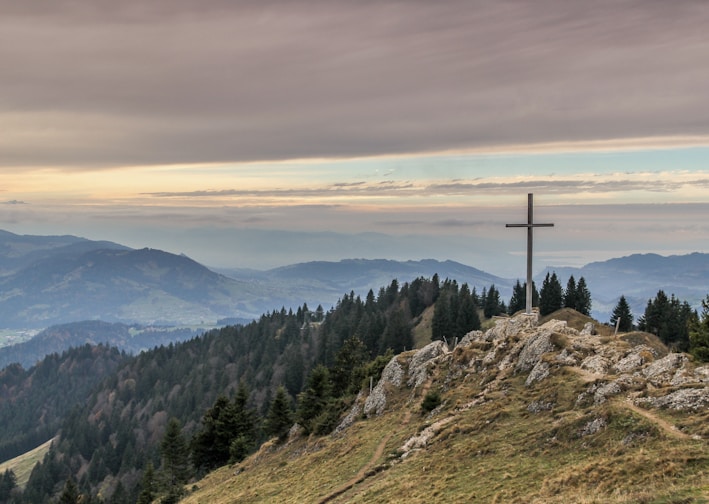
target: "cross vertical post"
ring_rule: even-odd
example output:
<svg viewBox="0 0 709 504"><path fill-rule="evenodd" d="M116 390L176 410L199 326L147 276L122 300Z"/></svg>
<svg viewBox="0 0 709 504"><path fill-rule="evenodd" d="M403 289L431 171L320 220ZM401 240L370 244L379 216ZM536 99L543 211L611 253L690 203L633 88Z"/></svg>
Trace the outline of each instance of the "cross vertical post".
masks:
<svg viewBox="0 0 709 504"><path fill-rule="evenodd" d="M526 224L506 224L506 227L522 227L527 228L527 270L526 293L526 314L529 315L532 313L532 298L533 294L532 271L533 241L533 227L553 227L554 223L534 223L533 218L533 193L528 193L528 219Z"/></svg>

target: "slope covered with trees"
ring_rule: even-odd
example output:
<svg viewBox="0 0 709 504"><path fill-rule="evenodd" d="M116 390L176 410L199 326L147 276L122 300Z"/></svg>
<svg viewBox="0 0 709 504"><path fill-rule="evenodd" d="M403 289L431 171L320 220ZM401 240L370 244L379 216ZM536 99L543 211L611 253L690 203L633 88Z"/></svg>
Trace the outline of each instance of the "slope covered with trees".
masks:
<svg viewBox="0 0 709 504"><path fill-rule="evenodd" d="M221 328L184 342L159 347L121 361L114 372L84 402L77 404L62 422L59 437L41 464L35 468L22 495L15 491L16 502L47 502L67 491L82 494L83 502L129 503L146 502L159 497L165 502L176 502L185 482L224 464L244 459L271 435L282 440L295 420L307 434L322 435L332 431L364 385L377 380L392 355L413 348L412 328L427 314L432 314L431 338L451 340L481 326L482 318L503 314L508 310L493 284L480 294L452 280L420 278L400 286L397 280L362 299L350 291L331 310L311 309L305 304L296 310L273 311L248 324ZM584 295L585 286L580 280L565 292ZM558 304L559 288L550 289ZM702 335L703 325L695 328Z"/></svg>

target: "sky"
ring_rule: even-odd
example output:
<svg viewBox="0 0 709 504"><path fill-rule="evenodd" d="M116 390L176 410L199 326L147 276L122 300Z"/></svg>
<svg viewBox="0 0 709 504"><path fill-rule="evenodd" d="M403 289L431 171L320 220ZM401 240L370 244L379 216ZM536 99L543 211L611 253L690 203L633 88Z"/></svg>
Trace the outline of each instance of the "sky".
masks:
<svg viewBox="0 0 709 504"><path fill-rule="evenodd" d="M151 0L55 0L51 2L0 0L0 229L20 234L68 234L185 254L208 266L265 269L304 261L352 258L452 259L505 277L525 276L525 231L504 226L526 221L527 193L534 193L535 220L556 224L535 231L535 271L548 266L574 266L635 253L679 254L709 251L709 72L708 3L702 0L535 0L396 1L380 0Z"/></svg>

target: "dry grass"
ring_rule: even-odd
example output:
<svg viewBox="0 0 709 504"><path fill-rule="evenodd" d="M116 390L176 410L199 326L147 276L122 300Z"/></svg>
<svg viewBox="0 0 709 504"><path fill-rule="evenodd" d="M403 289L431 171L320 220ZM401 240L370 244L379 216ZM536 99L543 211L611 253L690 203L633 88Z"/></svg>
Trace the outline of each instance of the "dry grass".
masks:
<svg viewBox="0 0 709 504"><path fill-rule="evenodd" d="M44 455L48 452L53 439L24 454L0 464L0 473L4 473L8 469L12 470L17 478L16 482L19 487L24 487L28 480L32 470L37 462L43 461Z"/></svg>
<svg viewBox="0 0 709 504"><path fill-rule="evenodd" d="M422 348L432 341L432 322L434 310L434 306L429 306L420 316L413 330L414 348Z"/></svg>
<svg viewBox="0 0 709 504"><path fill-rule="evenodd" d="M339 503L510 503L709 503L709 447L705 433L708 413L683 414L652 411L658 416L690 433L705 436L701 439L671 437L659 422L612 401L593 407L576 407L576 398L588 386L574 373L559 372L530 387L524 386L525 375L459 375L460 365L474 355L461 353L447 366L437 369L434 387L441 392L443 403L433 416L420 414L421 392L404 388L390 396L386 412L380 417L358 421L342 435L298 440L284 447L268 447L238 466L243 471L235 475L235 468L223 468L197 483L198 489L185 499L185 503L270 502L292 503L319 502L351 479L363 467L370 463L369 477L328 502ZM400 458L405 441L435 422L452 416L453 421L444 425L426 448ZM606 425L595 433L584 434L585 426L600 418ZM383 455L373 462L372 456L383 439L388 439ZM527 409L535 401L550 405L535 414Z"/></svg>

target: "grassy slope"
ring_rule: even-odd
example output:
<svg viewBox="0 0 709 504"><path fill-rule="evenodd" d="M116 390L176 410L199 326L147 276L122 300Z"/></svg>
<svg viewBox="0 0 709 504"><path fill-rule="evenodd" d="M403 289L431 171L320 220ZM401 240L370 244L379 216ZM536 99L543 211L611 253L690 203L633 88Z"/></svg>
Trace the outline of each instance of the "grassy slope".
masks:
<svg viewBox="0 0 709 504"><path fill-rule="evenodd" d="M4 473L8 468L14 472L17 479L17 486L24 487L28 480L31 472L35 465L43 459L45 454L48 452L53 439L52 439L32 450L0 464L0 473Z"/></svg>
<svg viewBox="0 0 709 504"><path fill-rule="evenodd" d="M485 394L486 401L475 403L490 379L483 374L462 373L464 365L485 352L472 348L458 348L451 366L435 370L431 388L441 392L445 404L432 416L423 416L419 410L423 391L396 390L383 416L356 422L342 435L296 440L285 446L268 445L238 466L221 468L197 483L184 503L332 502L353 503L503 502L508 503L631 503L709 502L709 411L692 415L653 410L650 415L641 415L619 400L588 407L576 407L576 398L589 385L575 372L565 369L530 387L524 386L525 374L502 377L495 392ZM400 449L409 438L437 421L451 417L451 421L442 427L426 448L401 459ZM605 420L608 426L595 434L580 436L583 427L599 417ZM553 409L533 414L526 408L534 401L554 403ZM368 476L338 496L333 493L347 486L363 467ZM386 441L382 456L372 460L381 441ZM685 433L677 435L669 426L680 425Z"/></svg>

